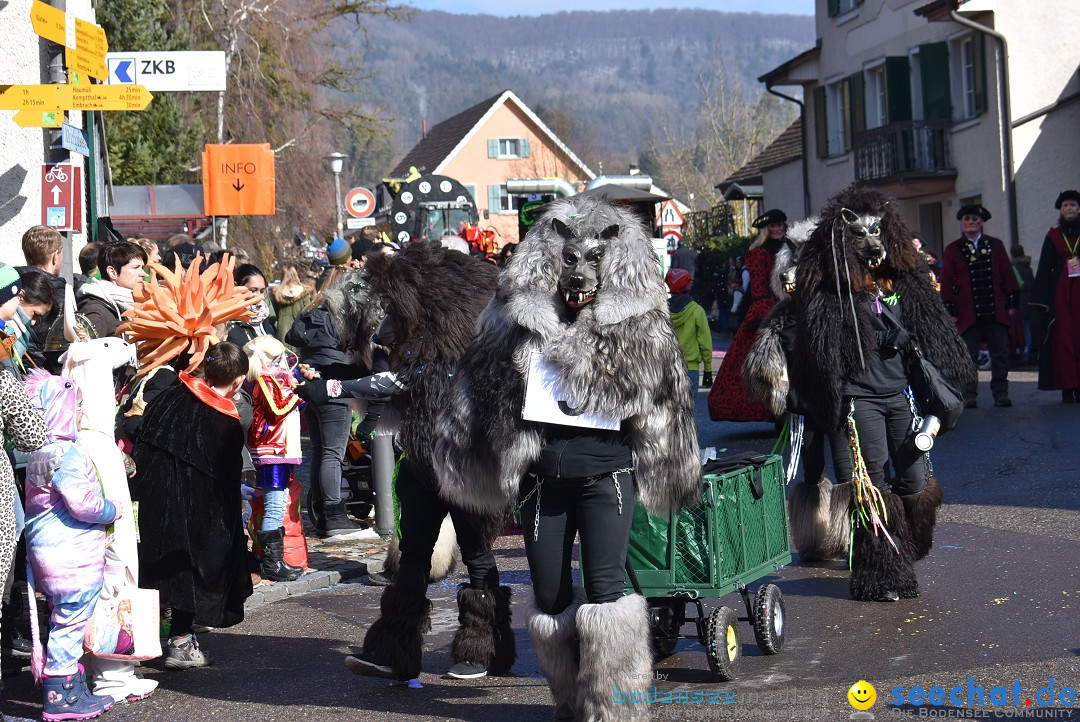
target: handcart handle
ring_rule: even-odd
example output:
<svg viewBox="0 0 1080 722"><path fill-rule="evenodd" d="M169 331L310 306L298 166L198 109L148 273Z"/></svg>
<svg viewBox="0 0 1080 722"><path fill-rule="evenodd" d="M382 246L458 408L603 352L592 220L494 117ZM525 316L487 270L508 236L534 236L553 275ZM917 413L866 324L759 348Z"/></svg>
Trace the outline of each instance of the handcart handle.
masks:
<svg viewBox="0 0 1080 722"><path fill-rule="evenodd" d="M626 572L633 588L638 595L644 596L642 589L636 575L636 573L629 559L627 558L624 563Z"/></svg>
<svg viewBox="0 0 1080 722"><path fill-rule="evenodd" d="M755 466L752 472L750 481L751 491L755 500L760 500L763 496L764 492L761 466Z"/></svg>

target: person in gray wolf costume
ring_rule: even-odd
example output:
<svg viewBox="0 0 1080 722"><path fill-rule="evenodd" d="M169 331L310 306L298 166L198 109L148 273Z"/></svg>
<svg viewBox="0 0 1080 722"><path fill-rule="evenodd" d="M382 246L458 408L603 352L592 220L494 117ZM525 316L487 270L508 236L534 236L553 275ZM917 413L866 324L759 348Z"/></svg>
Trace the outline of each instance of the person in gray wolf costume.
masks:
<svg viewBox="0 0 1080 722"><path fill-rule="evenodd" d="M497 294L480 318L478 335L460 365L447 409L439 421L434 461L443 495L458 504L478 510L502 508L510 498L519 504L536 605L527 622L532 643L554 698L556 719L628 720L648 718L644 704L615 703L614 689L640 689L651 673L650 620L644 597L624 594L623 575L635 499L653 514L667 515L699 500L702 486L697 435L684 359L669 317L661 271L644 225L629 211L601 199L566 198L551 203L526 236L499 279ZM525 420L522 413L528 370L535 350L554 368L569 410L619 420L615 431ZM571 557L575 535L579 535L584 589L573 587Z"/></svg>
<svg viewBox="0 0 1080 722"><path fill-rule="evenodd" d="M451 676L468 679L509 672L517 655L511 620L511 588L501 585L491 544L501 527L504 509L491 509L490 515L471 512L440 499L431 463L435 420L447 402L458 362L473 338L478 316L494 292L498 270L490 263L441 247L436 241L410 244L401 254L372 256L367 265L373 296L381 298L387 312L377 335L377 342L390 348L388 371L355 380L304 384L309 399L325 396L390 397L401 414L400 438L404 453L399 466L395 490L400 512L400 559L395 580L380 597L381 615L366 632L360 656L347 656L345 665L353 672L406 680L417 678L421 670L423 635L430 630L430 601L426 596L433 551L444 517L451 516L470 581L458 593L460 626L453 640Z"/></svg>
<svg viewBox="0 0 1080 722"><path fill-rule="evenodd" d="M975 379L975 368L930 279L927 263L910 242L911 235L894 202L872 187L853 185L831 197L821 213L821 220L801 250L796 271L795 303L797 332L791 357L791 384L800 402L826 434L849 430L849 447L860 452L870 481L880 492L882 519L888 537L875 525L853 522L851 598L868 601L894 601L919 595L914 563L930 552L937 511L943 500L942 486L931 473L928 457L911 443L915 408L905 391L913 373L909 343L913 339L945 378L962 390ZM854 480L852 456L835 454L838 482Z"/></svg>
<svg viewBox="0 0 1080 722"><path fill-rule="evenodd" d="M796 311L794 300L797 262L800 251L819 221L814 217L794 223L787 233L786 242L777 253L769 286L778 302L762 323L743 365L742 374L750 396L762 402L778 418L791 414L792 433L796 435L797 419L802 418L801 455L804 473L803 481L793 486L788 503L791 538L803 562L847 558L849 546L851 483L835 484L825 476L825 442L827 437L834 456L848 453L846 434L839 432L825 433L806 412L791 389L789 367L795 337Z"/></svg>

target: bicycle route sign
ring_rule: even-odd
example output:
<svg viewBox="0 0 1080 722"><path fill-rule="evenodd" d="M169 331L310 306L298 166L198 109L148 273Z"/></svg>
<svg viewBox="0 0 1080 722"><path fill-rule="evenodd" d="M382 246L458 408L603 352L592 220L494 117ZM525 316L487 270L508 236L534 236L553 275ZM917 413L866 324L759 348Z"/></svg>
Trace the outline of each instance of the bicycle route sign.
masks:
<svg viewBox="0 0 1080 722"><path fill-rule="evenodd" d="M43 164L41 171L42 190L41 223L60 231L83 232L83 192L81 167L65 164Z"/></svg>

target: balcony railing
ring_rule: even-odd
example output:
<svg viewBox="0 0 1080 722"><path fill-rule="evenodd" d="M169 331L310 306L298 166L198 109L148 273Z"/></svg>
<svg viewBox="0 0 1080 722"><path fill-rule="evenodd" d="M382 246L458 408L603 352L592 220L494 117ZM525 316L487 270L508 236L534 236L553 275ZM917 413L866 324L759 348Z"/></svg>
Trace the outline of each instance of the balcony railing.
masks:
<svg viewBox="0 0 1080 722"><path fill-rule="evenodd" d="M902 121L856 134L854 140L857 180L881 180L905 177L921 177L941 175L954 175L956 171L952 163L950 136L951 121Z"/></svg>

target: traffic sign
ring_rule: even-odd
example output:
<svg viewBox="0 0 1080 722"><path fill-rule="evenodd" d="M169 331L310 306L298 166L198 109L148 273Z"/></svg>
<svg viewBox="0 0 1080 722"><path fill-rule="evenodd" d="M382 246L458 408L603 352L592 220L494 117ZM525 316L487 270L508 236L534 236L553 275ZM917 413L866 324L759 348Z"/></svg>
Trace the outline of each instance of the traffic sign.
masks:
<svg viewBox="0 0 1080 722"><path fill-rule="evenodd" d="M274 215L276 211L275 168L275 157L268 143L229 145L206 144L202 157L204 212L210 216Z"/></svg>
<svg viewBox="0 0 1080 722"><path fill-rule="evenodd" d="M355 218L365 218L371 215L375 209L375 198L373 193L366 188L358 187L350 190L347 194L345 200L345 206L348 213Z"/></svg>
<svg viewBox="0 0 1080 722"><path fill-rule="evenodd" d="M675 229L669 229L663 229L662 237L667 243L669 252L673 252L678 248L678 243L683 240L683 236L681 232Z"/></svg>
<svg viewBox="0 0 1080 722"><path fill-rule="evenodd" d="M83 197L81 167L67 164L43 164L41 171L42 200L41 207L41 223L57 230L66 231L83 232Z"/></svg>
<svg viewBox="0 0 1080 722"><path fill-rule="evenodd" d="M63 119L63 113L59 111L43 111L21 110L14 114L13 120L21 127L54 128L61 127Z"/></svg>
<svg viewBox="0 0 1080 722"><path fill-rule="evenodd" d="M36 0L32 4L30 12L33 29L37 35L60 45L68 45L66 29L66 16L64 11Z"/></svg>
<svg viewBox="0 0 1080 722"><path fill-rule="evenodd" d="M684 223L684 217L673 199L668 199L662 203L660 212L657 218L657 225L664 227L681 227Z"/></svg>
<svg viewBox="0 0 1080 722"><path fill-rule="evenodd" d="M139 111L144 110L154 96L142 86L124 86L51 84L47 85L0 85L0 110L82 110L99 111L116 110Z"/></svg>
<svg viewBox="0 0 1080 722"><path fill-rule="evenodd" d="M370 217L360 218L350 217L345 219L345 227L350 230L355 230L376 225L376 219Z"/></svg>
<svg viewBox="0 0 1080 722"><path fill-rule="evenodd" d="M105 60L108 70L107 82L111 85L140 84L153 91L183 92L202 91L225 91L227 75L224 51L157 51L151 52L116 52L108 53Z"/></svg>
<svg viewBox="0 0 1080 722"><path fill-rule="evenodd" d="M102 27L76 17L75 22L76 49L89 55L96 57L100 62L104 62L108 48L107 37Z"/></svg>
<svg viewBox="0 0 1080 722"><path fill-rule="evenodd" d="M104 81L108 78L108 70L103 60L94 54L85 52L80 50L65 48L65 66L71 71L77 71L98 79Z"/></svg>

